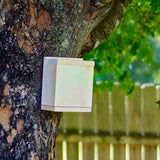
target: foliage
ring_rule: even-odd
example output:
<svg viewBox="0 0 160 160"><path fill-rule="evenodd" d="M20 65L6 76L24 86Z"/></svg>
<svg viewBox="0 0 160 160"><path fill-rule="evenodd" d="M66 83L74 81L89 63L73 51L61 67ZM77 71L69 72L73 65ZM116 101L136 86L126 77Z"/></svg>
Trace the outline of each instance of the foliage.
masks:
<svg viewBox="0 0 160 160"><path fill-rule="evenodd" d="M124 90L126 94L130 94L133 91L135 82L133 77L131 75L131 70L133 69L133 65L138 59L142 63L144 63L150 66L154 66L155 62L153 58L153 48L151 42L149 41L149 37L154 37L160 34L160 26L159 28L160 20L160 0L134 0L130 6L126 11L120 23L107 40L97 48L96 48L88 54L84 56L84 59L90 60L94 60L96 62L95 69L95 77L94 86L95 88L99 87L101 89L107 88L111 91L114 85L114 81L118 81L120 84L120 88ZM101 81L101 83L97 84L97 81ZM105 83L106 80L109 83Z"/></svg>
<svg viewBox="0 0 160 160"><path fill-rule="evenodd" d="M139 60L135 60L132 64L129 65L128 69L132 76L132 79L141 84L145 83L149 83L160 84L160 53L159 55L160 47L160 37L157 37L153 38L149 37L149 41L153 47L154 52L153 55L154 65L152 66L147 63L144 63Z"/></svg>
<svg viewBox="0 0 160 160"><path fill-rule="evenodd" d="M159 110L160 108L160 100L155 102L159 105Z"/></svg>

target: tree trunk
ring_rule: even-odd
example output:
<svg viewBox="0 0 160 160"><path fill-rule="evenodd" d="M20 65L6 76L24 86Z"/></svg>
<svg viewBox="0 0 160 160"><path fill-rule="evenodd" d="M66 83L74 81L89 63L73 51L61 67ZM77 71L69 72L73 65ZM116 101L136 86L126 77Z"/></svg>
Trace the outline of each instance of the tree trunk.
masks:
<svg viewBox="0 0 160 160"><path fill-rule="evenodd" d="M55 158L55 141L58 134L58 127L62 113L42 111L40 107L41 95L42 69L42 61L44 56L71 57L79 57L85 54L104 41L109 36L120 20L125 9L130 4L130 0L62 0L2 0L0 3L0 159L7 160L21 160L25 159L30 160L47 160L47 159L51 160Z"/></svg>

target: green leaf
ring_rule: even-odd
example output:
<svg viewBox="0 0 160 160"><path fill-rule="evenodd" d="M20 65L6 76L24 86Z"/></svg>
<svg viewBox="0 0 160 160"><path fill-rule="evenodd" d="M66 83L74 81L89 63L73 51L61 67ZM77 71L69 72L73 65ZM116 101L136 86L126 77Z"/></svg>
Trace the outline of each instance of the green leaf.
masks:
<svg viewBox="0 0 160 160"><path fill-rule="evenodd" d="M160 108L160 100L155 102L156 103L159 105L159 110Z"/></svg>
<svg viewBox="0 0 160 160"><path fill-rule="evenodd" d="M112 92L114 86L114 82L110 80L105 84L105 85L108 90L108 91Z"/></svg>
<svg viewBox="0 0 160 160"><path fill-rule="evenodd" d="M128 72L126 71L125 71L120 75L119 80L119 81L123 81L126 77Z"/></svg>
<svg viewBox="0 0 160 160"><path fill-rule="evenodd" d="M152 8L153 11L158 11L160 8L160 0L152 0L151 4L150 4Z"/></svg>
<svg viewBox="0 0 160 160"><path fill-rule="evenodd" d="M137 49L139 46L137 42L135 42L132 47L131 49L131 53L132 55L136 55L137 53Z"/></svg>

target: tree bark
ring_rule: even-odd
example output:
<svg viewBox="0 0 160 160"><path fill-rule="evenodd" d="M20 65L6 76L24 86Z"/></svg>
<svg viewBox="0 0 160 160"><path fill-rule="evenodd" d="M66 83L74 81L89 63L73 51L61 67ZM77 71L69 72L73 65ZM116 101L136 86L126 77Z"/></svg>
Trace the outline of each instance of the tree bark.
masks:
<svg viewBox="0 0 160 160"><path fill-rule="evenodd" d="M132 0L46 0L2 0L0 3L0 159L7 160L39 160L51 160L55 158L55 143L58 132L58 127L62 113L41 111L40 107L41 95L42 69L42 61L44 56L71 57L80 57L90 51L95 47L106 39L107 39L122 17L123 13Z"/></svg>

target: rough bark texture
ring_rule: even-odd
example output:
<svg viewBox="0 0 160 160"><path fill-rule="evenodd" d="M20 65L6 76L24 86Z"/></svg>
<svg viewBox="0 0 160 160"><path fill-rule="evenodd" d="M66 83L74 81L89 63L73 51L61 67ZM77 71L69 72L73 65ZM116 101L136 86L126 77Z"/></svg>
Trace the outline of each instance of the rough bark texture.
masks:
<svg viewBox="0 0 160 160"><path fill-rule="evenodd" d="M58 126L62 113L57 113L41 111L40 107L41 93L42 65L42 60L44 56L55 56L76 57L84 55L91 50L98 44L104 41L109 36L120 20L125 9L130 4L130 0L48 0L1 0L0 3L0 159L7 160L25 160L23 159L32 160L52 160L55 156L54 150L56 138L58 134Z"/></svg>

